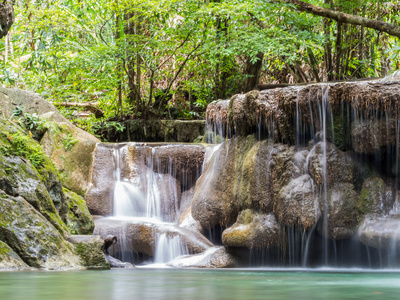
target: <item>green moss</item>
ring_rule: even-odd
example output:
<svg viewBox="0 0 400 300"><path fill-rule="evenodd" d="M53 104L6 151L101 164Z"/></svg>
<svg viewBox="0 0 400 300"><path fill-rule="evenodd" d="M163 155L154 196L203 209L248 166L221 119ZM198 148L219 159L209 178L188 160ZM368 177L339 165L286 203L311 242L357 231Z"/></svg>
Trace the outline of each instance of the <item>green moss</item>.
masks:
<svg viewBox="0 0 400 300"><path fill-rule="evenodd" d="M66 217L65 223L66 223L69 230L72 234L92 234L94 229L94 221L87 207L85 200L76 193L72 192L65 188L63 188L63 192L68 206L68 213Z"/></svg>
<svg viewBox="0 0 400 300"><path fill-rule="evenodd" d="M75 244L75 251L77 255L81 258L83 265L89 268L90 269L110 269L110 265L109 264L105 258L103 253L96 243L79 243Z"/></svg>
<svg viewBox="0 0 400 300"><path fill-rule="evenodd" d="M0 259L1 261L1 256L5 256L10 254L10 249L7 244L4 244L6 243L0 241Z"/></svg>
<svg viewBox="0 0 400 300"><path fill-rule="evenodd" d="M64 150L68 152L69 151L75 146L78 141L78 140L73 137L71 133L67 133L69 134L63 136L61 140L62 144L63 144Z"/></svg>

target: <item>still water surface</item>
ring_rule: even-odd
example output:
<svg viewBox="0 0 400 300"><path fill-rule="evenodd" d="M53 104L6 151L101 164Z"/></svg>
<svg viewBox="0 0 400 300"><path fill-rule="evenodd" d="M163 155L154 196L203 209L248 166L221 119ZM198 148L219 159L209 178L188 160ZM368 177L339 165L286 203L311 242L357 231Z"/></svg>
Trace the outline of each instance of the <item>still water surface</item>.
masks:
<svg viewBox="0 0 400 300"><path fill-rule="evenodd" d="M71 272L0 272L0 300L62 300L77 299L87 300L153 299L250 299L361 299L400 299L400 272L346 272L284 271L275 271L254 269L218 270L157 269L140 268L133 270L89 271Z"/></svg>

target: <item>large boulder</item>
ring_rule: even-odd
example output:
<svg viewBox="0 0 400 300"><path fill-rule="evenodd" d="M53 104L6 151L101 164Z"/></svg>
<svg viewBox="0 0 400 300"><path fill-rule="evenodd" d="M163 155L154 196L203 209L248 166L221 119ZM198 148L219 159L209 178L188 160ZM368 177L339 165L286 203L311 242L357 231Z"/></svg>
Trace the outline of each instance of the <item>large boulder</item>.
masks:
<svg viewBox="0 0 400 300"><path fill-rule="evenodd" d="M204 237L198 233L192 231L169 223L162 223L146 221L138 219L130 219L122 220L111 218L101 218L94 220L96 224L94 234L98 234L104 238L108 235L112 235L117 237L118 242L111 250L116 253L109 253L114 257L117 252L121 253L125 251L129 251L135 253L141 253L153 257L155 254L157 238L160 234L167 234L167 236L172 237L178 236L189 252L193 254L202 252L213 245Z"/></svg>
<svg viewBox="0 0 400 300"><path fill-rule="evenodd" d="M78 257L73 253L71 245L65 241L62 235L37 211L21 196L14 197L6 194L4 191L0 190L0 240L6 243L21 257L24 262L33 267L49 269L61 269L82 268Z"/></svg>
<svg viewBox="0 0 400 300"><path fill-rule="evenodd" d="M66 240L75 246L75 253L80 257L82 265L91 270L101 270L110 269L110 266L103 252L104 248L104 240L100 236L96 235L75 235L70 237Z"/></svg>
<svg viewBox="0 0 400 300"><path fill-rule="evenodd" d="M380 249L387 249L397 251L400 249L400 218L378 218L369 216L362 222L358 230L359 240L364 244L368 246Z"/></svg>
<svg viewBox="0 0 400 300"><path fill-rule="evenodd" d="M241 137L233 138L221 145L215 153L200 179L198 180L192 204L192 216L206 229L211 228L217 225L230 226L235 222L239 212L245 209L254 209L266 213L273 212L273 204L280 190L292 180L302 174L304 167L295 160L295 148L281 144L271 144L267 141L257 141L252 135L245 138Z"/></svg>
<svg viewBox="0 0 400 300"><path fill-rule="evenodd" d="M92 162L92 155L96 143L100 141L92 135L71 124L54 106L47 101L43 99L37 94L30 92L17 89L0 88L0 101L2 104L0 108L0 116L8 119L12 118L14 112L18 109L23 109L23 114L36 114L43 121L48 123L44 131L44 135L40 137L40 142L43 147L45 154L50 157L54 165L60 172L62 184L79 195L84 196L90 182L90 174Z"/></svg>
<svg viewBox="0 0 400 300"><path fill-rule="evenodd" d="M13 196L22 196L32 205L46 217L60 232L67 231L65 224L61 220L66 214L68 209L65 202L61 184L58 178L58 173L54 165L51 161L45 154L39 144L31 138L15 124L7 120L0 118L0 189Z"/></svg>
<svg viewBox="0 0 400 300"><path fill-rule="evenodd" d="M252 210L248 209L240 213L235 224L223 231L222 238L223 245L230 247L246 247L250 249L275 246L279 246L281 231L274 214L270 214L266 215L257 213Z"/></svg>
<svg viewBox="0 0 400 300"><path fill-rule="evenodd" d="M58 122L48 129L42 138L40 142L45 152L53 162L59 171L62 185L81 196L85 196L87 190L90 182L90 173L92 168L93 152L99 140L93 136L68 122Z"/></svg>
<svg viewBox="0 0 400 300"><path fill-rule="evenodd" d="M25 270L29 269L29 267L7 244L1 241L0 242L0 270Z"/></svg>
<svg viewBox="0 0 400 300"><path fill-rule="evenodd" d="M305 229L309 229L315 225L321 215L321 211L319 207L319 191L311 177L307 173L297 178L293 179L285 186L280 190L277 199L274 204L274 212L280 224L283 224L287 226L298 226Z"/></svg>
<svg viewBox="0 0 400 300"><path fill-rule="evenodd" d="M89 211L85 201L82 197L75 193L63 187L63 192L65 197L65 201L68 207L68 212L65 217L64 221L68 228L71 233L81 235L88 234L92 234L95 226L93 218Z"/></svg>

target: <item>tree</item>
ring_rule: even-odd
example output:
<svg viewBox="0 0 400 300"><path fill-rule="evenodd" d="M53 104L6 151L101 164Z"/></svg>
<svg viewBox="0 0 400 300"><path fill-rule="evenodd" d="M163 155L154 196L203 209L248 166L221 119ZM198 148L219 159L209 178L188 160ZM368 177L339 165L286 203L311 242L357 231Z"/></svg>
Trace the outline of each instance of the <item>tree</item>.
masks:
<svg viewBox="0 0 400 300"><path fill-rule="evenodd" d="M9 0L5 0L2 2L0 2L0 38L6 36L8 32L15 20L15 17L13 5L11 1Z"/></svg>

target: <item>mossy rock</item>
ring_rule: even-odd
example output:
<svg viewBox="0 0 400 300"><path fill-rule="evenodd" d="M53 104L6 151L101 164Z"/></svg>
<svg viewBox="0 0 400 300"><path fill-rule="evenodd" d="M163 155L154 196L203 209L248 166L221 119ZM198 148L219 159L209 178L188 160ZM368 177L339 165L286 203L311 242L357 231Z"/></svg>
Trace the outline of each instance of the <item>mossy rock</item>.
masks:
<svg viewBox="0 0 400 300"><path fill-rule="evenodd" d="M63 192L65 196L66 203L68 206L68 213L66 216L65 222L69 229L72 234L80 234L78 235L92 234L95 226L93 218L89 211L85 201L82 197L75 193L63 187Z"/></svg>
<svg viewBox="0 0 400 300"><path fill-rule="evenodd" d="M0 188L8 194L12 196L22 196L62 233L66 232L67 228L60 217L65 215L67 211L67 207L65 203L60 182L58 179L58 174L56 169L50 160L44 153L39 144L32 139L21 130L13 123L0 118ZM39 156L41 160L37 160Z"/></svg>
<svg viewBox="0 0 400 300"><path fill-rule="evenodd" d="M52 225L21 196L15 197L6 194L4 191L0 190L0 240L6 243L21 257L24 262L33 267L49 269L81 268L78 257L72 252L71 245L66 242L60 232Z"/></svg>
<svg viewBox="0 0 400 300"><path fill-rule="evenodd" d="M29 269L29 267L7 244L1 241L0 242L0 270L22 270Z"/></svg>
<svg viewBox="0 0 400 300"><path fill-rule="evenodd" d="M68 241L74 245L75 249L75 253L81 258L81 262L87 269L96 270L103 270L110 269L110 265L105 257L103 252L104 244L104 240L98 235L89 235L91 236L83 235L75 235L68 238Z"/></svg>
<svg viewBox="0 0 400 300"><path fill-rule="evenodd" d="M222 241L225 246L232 247L246 247L250 249L257 248L275 246L279 246L280 236L280 228L274 214L260 214L251 209L247 209L239 213L236 223L232 226L224 230L222 237Z"/></svg>
<svg viewBox="0 0 400 300"><path fill-rule="evenodd" d="M69 123L65 122L66 123L55 123L53 127L45 133L41 141L41 144L45 152L51 159L59 171L62 185L81 196L85 196L89 184L90 174L92 166L92 154L99 140L93 136L76 127Z"/></svg>

